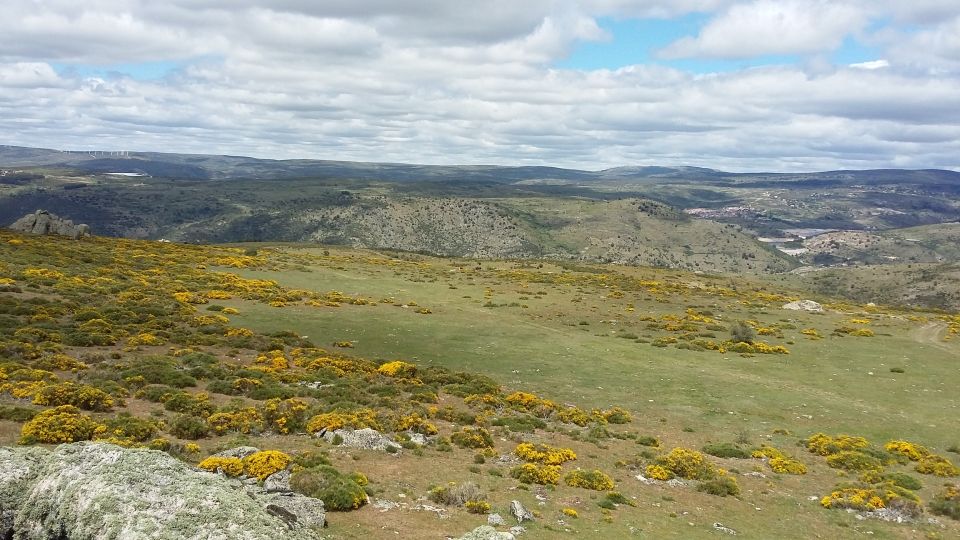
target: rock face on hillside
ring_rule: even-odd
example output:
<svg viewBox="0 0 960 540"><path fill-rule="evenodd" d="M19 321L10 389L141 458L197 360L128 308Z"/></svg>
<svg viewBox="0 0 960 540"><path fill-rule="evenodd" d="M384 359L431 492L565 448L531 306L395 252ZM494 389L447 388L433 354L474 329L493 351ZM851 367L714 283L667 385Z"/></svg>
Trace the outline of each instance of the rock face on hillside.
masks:
<svg viewBox="0 0 960 540"><path fill-rule="evenodd" d="M76 239L90 235L90 230L87 224L75 224L70 220L61 218L45 210L38 210L31 214L28 214L13 223L9 228L16 231L40 235L58 235L65 236Z"/></svg>
<svg viewBox="0 0 960 540"><path fill-rule="evenodd" d="M161 539L273 540L277 538L304 540L317 538L316 532L306 527L322 525L324 519L322 502L298 495L262 494L216 474L201 472L162 452L142 449L127 449L104 443L75 443L62 445L51 451L38 447L0 448L0 538L14 538L18 540Z"/></svg>

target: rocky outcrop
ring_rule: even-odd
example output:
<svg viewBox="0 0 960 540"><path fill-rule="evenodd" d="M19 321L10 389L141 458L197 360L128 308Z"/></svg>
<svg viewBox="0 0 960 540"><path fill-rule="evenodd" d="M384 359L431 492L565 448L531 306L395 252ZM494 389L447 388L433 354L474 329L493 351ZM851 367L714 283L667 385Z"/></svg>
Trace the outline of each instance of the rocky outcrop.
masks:
<svg viewBox="0 0 960 540"><path fill-rule="evenodd" d="M483 525L460 537L458 540L514 540L516 535L506 532L498 532L494 527L487 525Z"/></svg>
<svg viewBox="0 0 960 540"><path fill-rule="evenodd" d="M522 523L524 521L534 521L534 515L528 510L517 500L512 500L510 507L511 514L518 520L518 523Z"/></svg>
<svg viewBox="0 0 960 540"><path fill-rule="evenodd" d="M31 214L28 214L13 223L9 228L16 231L32 234L43 235L58 235L65 236L76 239L90 235L90 230L87 224L74 224L71 220L61 218L44 210L38 210Z"/></svg>
<svg viewBox="0 0 960 540"><path fill-rule="evenodd" d="M331 443L338 437L340 438L340 445L346 447L370 450L387 451L395 452L400 450L402 446L379 432L371 428L365 428L357 430L345 429L340 429L333 431L326 431L316 434Z"/></svg>
<svg viewBox="0 0 960 540"><path fill-rule="evenodd" d="M294 494L262 493L258 490L245 489L236 482L216 474L201 472L163 452L143 449L127 449L104 443L75 443L62 445L50 451L40 448L0 448L0 537L21 540L45 540L53 538L68 540L159 539L273 540L277 538L301 540L318 538L314 528L323 527L325 515L322 501Z"/></svg>
<svg viewBox="0 0 960 540"><path fill-rule="evenodd" d="M811 300L798 300L786 304L782 306L784 309L793 310L813 312L823 312L823 308L821 304Z"/></svg>

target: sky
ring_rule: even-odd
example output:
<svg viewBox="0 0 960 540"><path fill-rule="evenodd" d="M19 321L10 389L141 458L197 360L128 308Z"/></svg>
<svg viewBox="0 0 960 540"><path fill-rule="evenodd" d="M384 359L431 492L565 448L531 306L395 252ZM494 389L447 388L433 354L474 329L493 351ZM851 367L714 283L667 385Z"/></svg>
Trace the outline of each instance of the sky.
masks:
<svg viewBox="0 0 960 540"><path fill-rule="evenodd" d="M732 171L795 171L882 168L960 168L960 1L954 0L415 0L4 0L0 26L0 144L56 148L229 154L281 159L300 158L440 164L549 165L593 170L626 165L692 165Z"/></svg>

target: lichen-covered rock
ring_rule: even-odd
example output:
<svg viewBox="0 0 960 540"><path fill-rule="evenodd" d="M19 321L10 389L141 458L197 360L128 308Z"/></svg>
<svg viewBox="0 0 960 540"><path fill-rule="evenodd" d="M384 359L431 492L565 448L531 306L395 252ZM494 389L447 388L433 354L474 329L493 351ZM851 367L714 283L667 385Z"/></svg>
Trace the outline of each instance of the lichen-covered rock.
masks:
<svg viewBox="0 0 960 540"><path fill-rule="evenodd" d="M522 523L524 521L533 521L534 517L532 513L524 507L520 501L516 500L512 500L510 505L511 513L518 521L518 523Z"/></svg>
<svg viewBox="0 0 960 540"><path fill-rule="evenodd" d="M270 494L256 497L265 505L265 509L268 513L281 519L292 529L304 528L313 529L322 528L325 524L325 505L321 500L294 493L286 493L284 494Z"/></svg>
<svg viewBox="0 0 960 540"><path fill-rule="evenodd" d="M488 525L496 527L499 526L503 526L507 524L501 515L497 513L493 513L488 515Z"/></svg>
<svg viewBox="0 0 960 540"><path fill-rule="evenodd" d="M360 430L344 429L340 429L333 431L328 431L323 434L323 438L329 442L333 442L338 435L342 441L340 444L345 447L373 450L386 451L390 448L398 451L402 448L401 445L380 433L379 431L370 428L358 429Z"/></svg>
<svg viewBox="0 0 960 540"><path fill-rule="evenodd" d="M218 452L211 457L234 458L241 459L260 451L259 448L251 446L241 446Z"/></svg>
<svg viewBox="0 0 960 540"><path fill-rule="evenodd" d="M28 214L13 223L9 228L16 231L40 235L60 235L77 239L91 234L88 225L84 224L75 224L70 220L61 218L44 210L38 210L31 214Z"/></svg>
<svg viewBox="0 0 960 540"><path fill-rule="evenodd" d="M482 525L460 537L459 540L515 540L515 535L508 532L499 532L494 527L487 525Z"/></svg>
<svg viewBox="0 0 960 540"><path fill-rule="evenodd" d="M280 495L251 496L223 476L198 471L163 452L143 449L127 449L108 444L83 442L62 445L51 451L38 448L0 448L0 537L21 540L46 540L52 538L67 540L135 540L146 539L273 540L279 537L301 540L318 538L310 527L321 527L324 521L322 501L293 501L293 496L284 507L272 499ZM269 505L285 509L289 515L278 516L280 511L271 512Z"/></svg>
<svg viewBox="0 0 960 540"><path fill-rule="evenodd" d="M266 493L287 493L291 492L290 481L291 475L290 471L285 469L270 475L264 481L263 488Z"/></svg>
<svg viewBox="0 0 960 540"><path fill-rule="evenodd" d="M810 300L798 300L786 304L782 306L784 309L793 310L813 312L823 312L823 306L817 302Z"/></svg>

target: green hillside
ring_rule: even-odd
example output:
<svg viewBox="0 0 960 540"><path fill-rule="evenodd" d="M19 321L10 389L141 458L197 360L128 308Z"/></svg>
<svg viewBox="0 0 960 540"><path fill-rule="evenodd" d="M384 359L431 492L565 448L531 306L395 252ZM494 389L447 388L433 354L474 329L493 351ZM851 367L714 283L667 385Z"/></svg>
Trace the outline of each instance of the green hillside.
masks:
<svg viewBox="0 0 960 540"><path fill-rule="evenodd" d="M507 516L510 500L519 500L536 514L524 537L610 538L641 534L657 538L715 538L718 522L746 538L844 537L856 532L878 538L947 538L960 533L960 523L932 512L956 470L957 342L960 320L956 315L833 302L823 297L823 313L783 309L785 303L808 296L749 278L611 265L584 265L544 260L492 261L289 244L256 244L228 247L95 238L78 241L0 233L1 298L0 442L35 444L90 438L164 449L192 464L218 450L244 444L285 452L306 472L330 465L344 477L359 470L370 483L344 479L344 489L364 489L371 499L356 510L330 512L328 538L454 537L486 521L486 510ZM403 445L397 453L351 448L309 434L340 425L374 427ZM901 516L923 515L908 524L889 522L842 510L845 505L867 510L889 505ZM410 440L411 431L429 436L422 448Z"/></svg>

